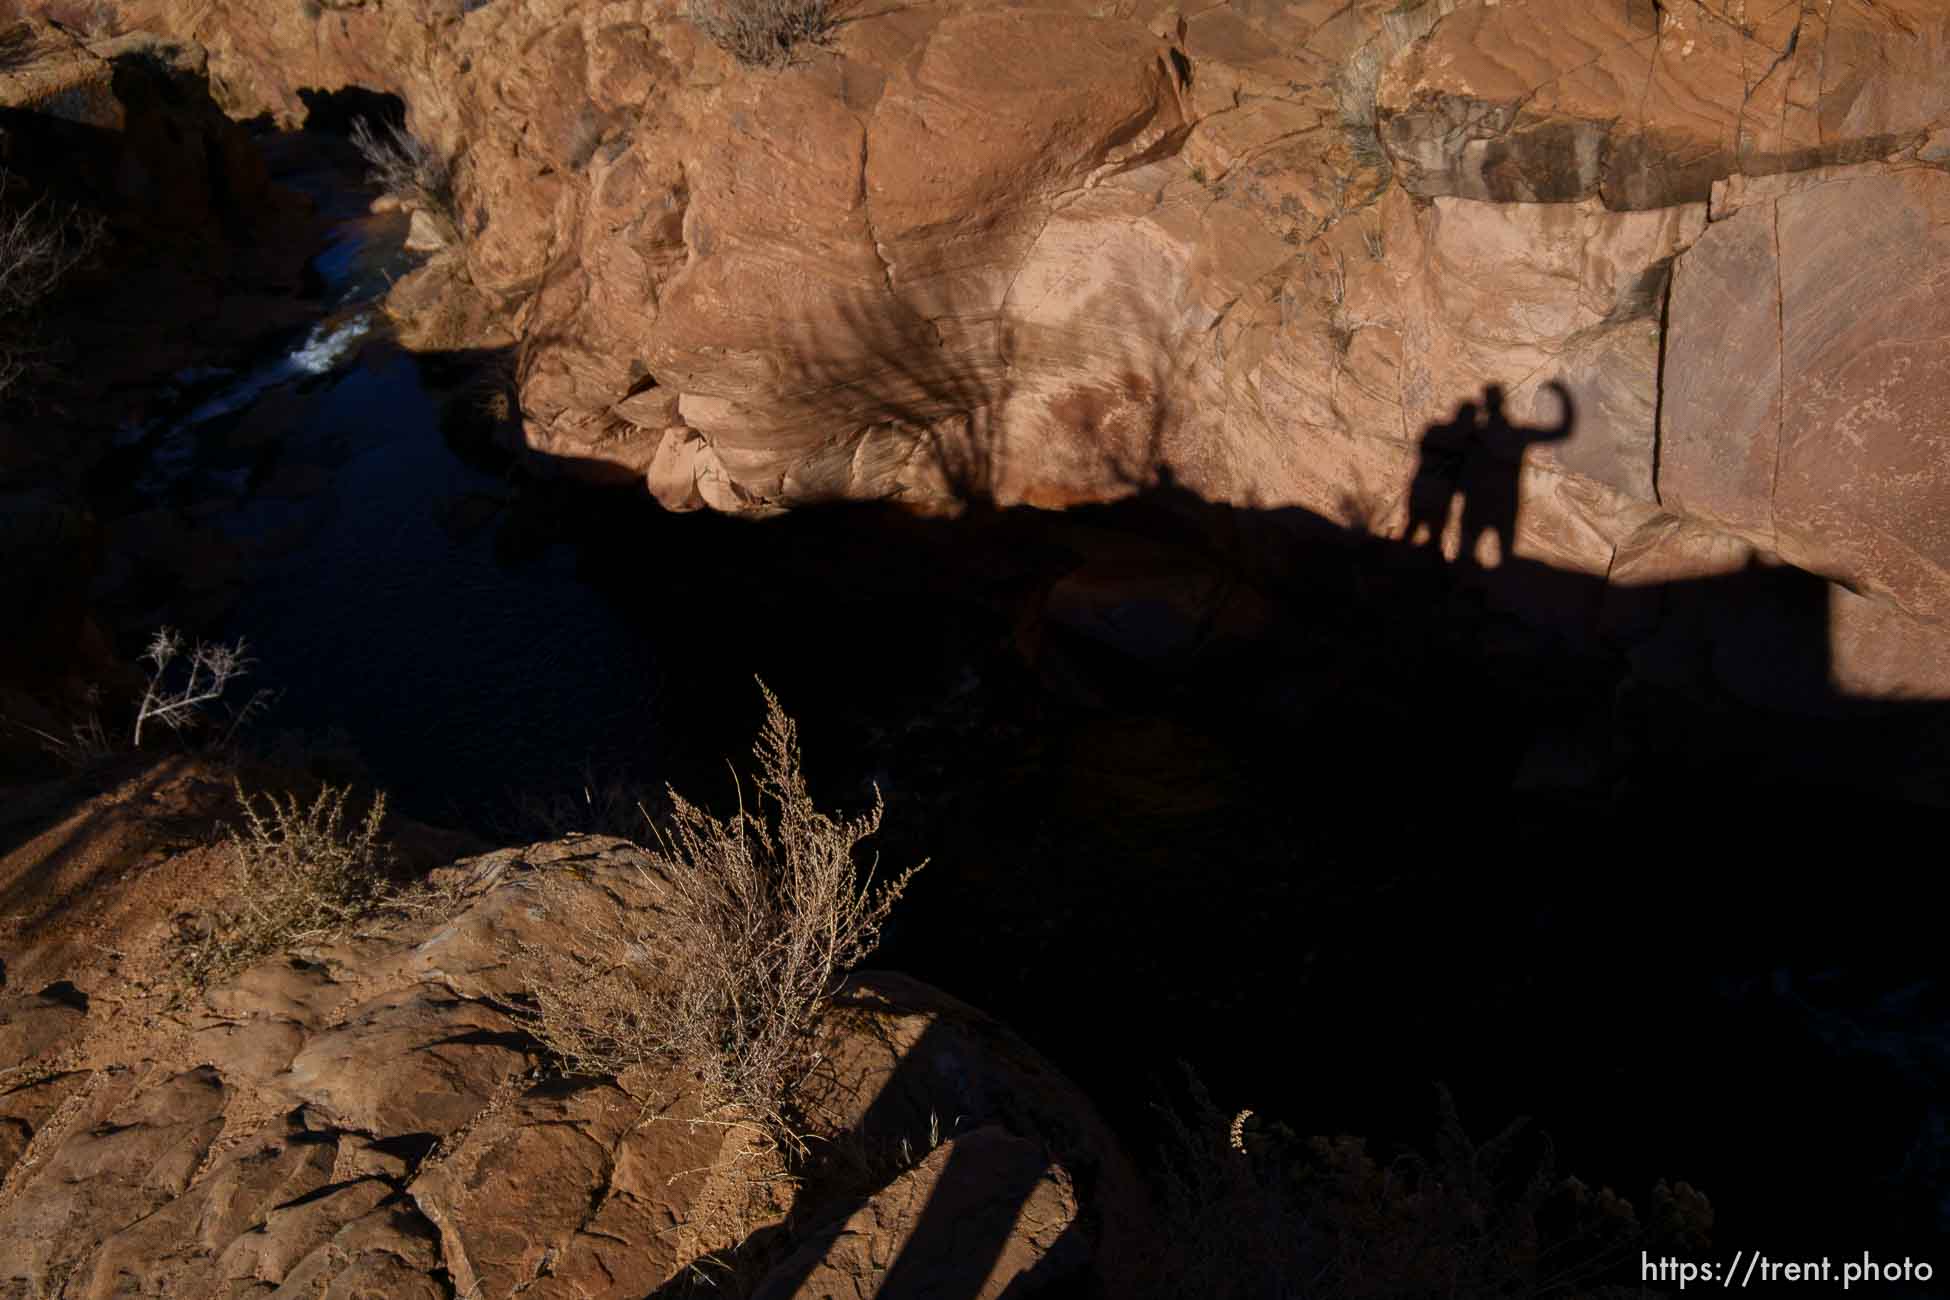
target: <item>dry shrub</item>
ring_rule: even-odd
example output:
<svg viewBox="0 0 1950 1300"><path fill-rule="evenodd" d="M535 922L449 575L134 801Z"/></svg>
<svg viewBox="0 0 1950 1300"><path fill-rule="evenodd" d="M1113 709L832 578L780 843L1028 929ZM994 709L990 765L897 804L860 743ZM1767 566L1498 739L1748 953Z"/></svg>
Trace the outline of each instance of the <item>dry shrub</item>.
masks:
<svg viewBox="0 0 1950 1300"><path fill-rule="evenodd" d="M346 789L325 785L307 806L294 795L265 795L261 805L236 785L244 825L227 833L223 847L230 861L237 906L214 911L179 932L178 963L191 984L199 987L295 943L333 936L385 898L389 848L379 837L387 803L383 792L374 797L363 819L354 828L345 826Z"/></svg>
<svg viewBox="0 0 1950 1300"><path fill-rule="evenodd" d="M837 20L831 0L689 0L689 21L721 48L745 64L772 68L788 63L798 45L818 42L827 36Z"/></svg>
<svg viewBox="0 0 1950 1300"><path fill-rule="evenodd" d="M1170 1138L1161 1156L1160 1201L1167 1217L1157 1260L1150 1261L1157 1294L1258 1300L1302 1296L1324 1300L1418 1300L1425 1296L1596 1297L1614 1293L1594 1281L1644 1245L1663 1245L1694 1254L1705 1249L1713 1211L1688 1184L1654 1187L1651 1221L1643 1224L1629 1201L1556 1174L1548 1144L1521 1158L1521 1120L1485 1142L1471 1140L1444 1090L1434 1157L1412 1154L1383 1165L1354 1137L1302 1139L1284 1126L1221 1113L1193 1078L1191 1116L1168 1115Z"/></svg>
<svg viewBox="0 0 1950 1300"><path fill-rule="evenodd" d="M615 924L573 953L536 953L537 1035L573 1073L613 1077L652 1062L674 1063L694 1075L706 1109L735 1108L754 1129L796 1155L805 1153L793 1121L793 1095L815 1062L815 1030L843 976L875 950L881 925L918 866L875 888L873 865L856 867L855 850L882 822L879 792L869 813L839 820L815 808L804 783L796 726L762 682L767 718L755 744L754 808L720 820L671 792L672 817L642 878L655 903L654 915L624 909Z"/></svg>
<svg viewBox="0 0 1950 1300"><path fill-rule="evenodd" d="M458 230L452 172L447 160L430 144L398 124L384 123L376 129L368 117L355 120L350 139L368 164L368 180L381 190L409 207L424 210Z"/></svg>
<svg viewBox="0 0 1950 1300"><path fill-rule="evenodd" d="M572 834L610 836L635 842L644 837L650 825L645 806L651 799L651 791L623 775L600 775L589 765L585 765L576 788L524 788L511 791L503 814L489 819L491 832L500 841L513 842L560 839Z"/></svg>
<svg viewBox="0 0 1950 1300"><path fill-rule="evenodd" d="M9 198L10 176L0 169L0 392L4 392L25 373L36 349L24 333L24 325L73 269L88 257L100 243L105 229L99 220L73 207L61 208L42 195L19 205Z"/></svg>
<svg viewBox="0 0 1950 1300"><path fill-rule="evenodd" d="M188 642L166 625L158 629L142 657L150 664L150 678L138 703L131 744L139 749L145 725L153 721L179 733L199 726L206 706L221 702L230 685L247 674L254 665L246 642L240 638L233 647L220 643ZM232 709L231 721L219 743L227 746L239 730L266 708L271 694L261 690L251 695L241 707Z"/></svg>

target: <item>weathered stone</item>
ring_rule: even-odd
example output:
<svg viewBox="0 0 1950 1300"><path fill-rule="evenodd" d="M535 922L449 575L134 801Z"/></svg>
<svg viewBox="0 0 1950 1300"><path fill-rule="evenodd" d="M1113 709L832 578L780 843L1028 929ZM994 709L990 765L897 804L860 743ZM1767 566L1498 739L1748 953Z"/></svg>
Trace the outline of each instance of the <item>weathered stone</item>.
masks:
<svg viewBox="0 0 1950 1300"><path fill-rule="evenodd" d="M1921 294L1950 89L1941 71L1950 18L1929 0L1816 10L1707 3L1264 3L1188 13L1157 3L1114 17L1069 4L1031 11L965 0L859 16L783 72L739 69L667 6L361 5L314 24L279 8L144 0L130 12L202 41L235 105L298 118L304 89L362 85L403 95L416 130L456 162L459 237L438 283L466 288L471 328L523 339L523 436L543 460L592 479L607 465L670 507L761 514L824 501L893 499L929 512L972 499L1058 508L1125 497L1167 480L1209 501L1392 535L1411 521L1421 438L1500 387L1511 430L1563 431L1522 452L1514 555L1607 575L1634 534L1663 513L1704 524L1933 619L1938 505L1922 422L1865 408L1872 339L1893 328L1920 394L1931 306L1889 306L1839 334L1816 322ZM1771 282L1810 326L1770 344ZM440 317L432 278L395 296L399 312ZM1857 224L1878 250L1873 272L1831 239ZM1844 423L1865 441L1844 460L1822 429ZM1878 161L1889 212L1875 211L1865 159Z"/></svg>
<svg viewBox="0 0 1950 1300"><path fill-rule="evenodd" d="M1779 5L1763 15L1723 14L1701 0L1565 7L1536 0L1458 6L1386 70L1378 92L1385 137L1408 186L1418 193L1510 201L1565 201L1600 195L1614 209L1643 209L1704 200L1713 182L1734 172L1764 173L1891 156L1914 137L1942 124L1950 103L1937 60L1950 41L1950 19L1925 0L1870 10L1844 6L1824 12Z"/></svg>
<svg viewBox="0 0 1950 1300"><path fill-rule="evenodd" d="M370 1134L427 1133L439 1137L459 1127L485 1105L502 1082L528 1068L525 1038L505 1015L478 1004L433 997L415 991L379 999L357 1009L344 1027L313 1036L295 1057L279 1084L332 1126Z"/></svg>
<svg viewBox="0 0 1950 1300"><path fill-rule="evenodd" d="M1752 182L1736 208L1679 260L1675 272L1661 438L1660 492L1665 504L1719 524L1805 568L1891 599L1913 615L1936 620L1950 610L1950 516L1940 470L1950 437L1939 395L1950 366L1950 319L1932 278L1950 239L1950 176L1934 170L1869 167L1828 174L1816 183Z"/></svg>
<svg viewBox="0 0 1950 1300"><path fill-rule="evenodd" d="M878 1205L891 1240L933 1244L900 1266L932 1277L954 1266L926 1217L959 1204L990 1235L997 1275L1084 1269L1143 1213L1121 1152L1080 1095L1027 1047L964 1005L896 976L867 981L828 1025L808 1123L819 1144L927 1137L929 1106L965 1120L930 1164L906 1174L890 1165L866 1192L795 1205L793 1185L748 1150L752 1130L734 1110L704 1111L688 1074L672 1066L640 1066L618 1081L542 1077L523 1028L494 1006L536 979L534 952L608 958L604 928L623 914L653 917L655 863L622 840L576 837L467 859L437 874L461 896L452 916L396 915L301 959L273 958L208 993L199 1027L164 1042L114 1013L72 1048L89 1066L0 1095L0 1159L9 1169L0 1214L0 1286L38 1295L65 1283L72 1294L410 1296L534 1294L571 1300L646 1295L679 1279L691 1263L764 1231L778 1257L827 1255L822 1227ZM1088 1171L1094 1206L1123 1226L1100 1236L1080 1230L1086 1209L1066 1170ZM136 1048L197 1067L119 1064ZM787 1222L805 1239L779 1240Z"/></svg>
<svg viewBox="0 0 1950 1300"><path fill-rule="evenodd" d="M842 1221L822 1229L755 1291L758 1300L864 1300L883 1295L950 1295L992 1300L1005 1294L1029 1296L1072 1281L1089 1256L1081 1241L1071 1237L1079 1214L1075 1193L1062 1167L1050 1165L1040 1146L989 1126L946 1141Z"/></svg>

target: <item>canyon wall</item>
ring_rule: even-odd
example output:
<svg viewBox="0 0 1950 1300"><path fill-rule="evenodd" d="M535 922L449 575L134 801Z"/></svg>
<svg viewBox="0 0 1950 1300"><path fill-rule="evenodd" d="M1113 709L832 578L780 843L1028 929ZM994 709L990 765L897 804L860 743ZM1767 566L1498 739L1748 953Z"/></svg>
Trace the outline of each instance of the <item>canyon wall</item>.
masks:
<svg viewBox="0 0 1950 1300"><path fill-rule="evenodd" d="M1886 696L1950 694L1950 662L1933 627L1950 609L1950 523L1941 386L1950 330L1941 282L1950 199L1950 14L1932 0L1748 5L1742 0L1613 3L1295 0L1186 9L1165 0L1004 8L958 3L859 10L782 72L742 68L698 35L674 3L399 0L320 6L134 0L127 18L201 42L230 111L302 121L305 91L359 85L402 95L415 130L457 161L460 243L438 273L490 308L516 344L527 443L553 459L623 467L668 506L758 513L830 500L896 498L924 510L972 499L1053 507L1114 499L1168 480L1213 503L1297 512L1389 538L1413 526L1426 432L1451 424L1462 403L1493 401L1518 437L1504 449L1519 502L1511 553L1627 589L1783 560L1829 579L1835 677Z"/></svg>

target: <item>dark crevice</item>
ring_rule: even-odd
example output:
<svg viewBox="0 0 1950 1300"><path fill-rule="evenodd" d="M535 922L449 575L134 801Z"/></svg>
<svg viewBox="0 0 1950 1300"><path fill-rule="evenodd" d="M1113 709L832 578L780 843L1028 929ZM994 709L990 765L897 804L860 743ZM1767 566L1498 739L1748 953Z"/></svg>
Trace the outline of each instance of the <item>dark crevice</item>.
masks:
<svg viewBox="0 0 1950 1300"><path fill-rule="evenodd" d="M369 1175L337 1182L328 1183L284 1202L272 1206L270 1213L298 1208L327 1198L347 1189L367 1183L382 1183L393 1187L393 1180L376 1175Z"/></svg>

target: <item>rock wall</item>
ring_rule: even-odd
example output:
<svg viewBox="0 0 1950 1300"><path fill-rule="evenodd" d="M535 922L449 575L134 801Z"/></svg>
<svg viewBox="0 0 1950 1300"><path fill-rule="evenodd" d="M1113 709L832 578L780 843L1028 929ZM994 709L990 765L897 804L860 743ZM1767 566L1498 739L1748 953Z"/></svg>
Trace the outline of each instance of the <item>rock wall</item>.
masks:
<svg viewBox="0 0 1950 1300"><path fill-rule="evenodd" d="M301 115L300 90L359 83L403 95L416 129L458 160L461 279L515 323L527 441L546 456L623 466L669 507L761 512L832 499L898 498L923 509L973 497L1048 507L1118 498L1168 478L1213 503L1297 511L1390 537L1414 525L1423 436L1496 389L1513 424L1569 433L1508 458L1522 464L1514 555L1637 586L1763 557L1806 566L1888 617L1931 628L1950 602L1950 511L1938 470L1950 428L1930 396L1947 354L1939 295L1944 164L1950 160L1950 14L1931 0L1750 7L1741 0L1565 5L1549 0L1302 0L1190 10L1159 0L1113 6L936 4L862 14L780 73L736 67L666 3L567 4L390 0L332 8L137 0L129 15L201 40L232 111ZM1950 660L1939 647L1909 657L1905 690L1950 691Z"/></svg>

